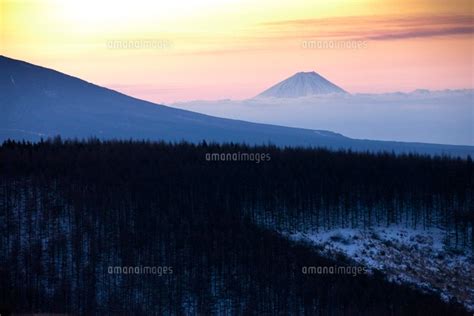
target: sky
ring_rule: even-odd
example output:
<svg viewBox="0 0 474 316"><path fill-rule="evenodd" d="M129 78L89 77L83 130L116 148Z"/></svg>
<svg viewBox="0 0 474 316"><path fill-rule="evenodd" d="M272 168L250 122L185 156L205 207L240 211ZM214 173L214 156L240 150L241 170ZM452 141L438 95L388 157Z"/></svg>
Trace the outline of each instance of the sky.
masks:
<svg viewBox="0 0 474 316"><path fill-rule="evenodd" d="M355 93L378 93L394 91L410 91L421 88L432 90L474 88L473 68L474 30L474 16L472 0L263 0L154 0L0 0L0 54L58 70L107 87L144 99L164 104L199 99L244 99L253 97L270 86L300 71L315 71L346 90Z"/></svg>

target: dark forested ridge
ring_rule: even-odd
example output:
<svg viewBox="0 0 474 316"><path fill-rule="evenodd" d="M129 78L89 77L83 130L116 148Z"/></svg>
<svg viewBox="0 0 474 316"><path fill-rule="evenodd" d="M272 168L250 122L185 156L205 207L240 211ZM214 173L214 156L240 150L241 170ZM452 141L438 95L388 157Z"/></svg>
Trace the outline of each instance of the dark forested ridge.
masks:
<svg viewBox="0 0 474 316"><path fill-rule="evenodd" d="M0 147L0 309L22 312L56 312L82 314L186 315L190 314L265 315L467 315L459 304L442 302L439 298L384 281L381 276L307 275L301 273L301 266L323 266L351 264L343 258L326 259L320 256L312 246L288 241L271 230L328 227L364 227L400 222L411 227L444 227L448 243L457 248L474 247L473 181L474 171L472 160L425 156L336 152L319 149L278 148L273 146L250 147L242 145L175 144L139 142L62 141L58 140L33 144L6 142ZM107 270L112 266L172 266L172 273L160 275L112 274ZM207 161L208 153L262 153L271 158L267 161Z"/></svg>

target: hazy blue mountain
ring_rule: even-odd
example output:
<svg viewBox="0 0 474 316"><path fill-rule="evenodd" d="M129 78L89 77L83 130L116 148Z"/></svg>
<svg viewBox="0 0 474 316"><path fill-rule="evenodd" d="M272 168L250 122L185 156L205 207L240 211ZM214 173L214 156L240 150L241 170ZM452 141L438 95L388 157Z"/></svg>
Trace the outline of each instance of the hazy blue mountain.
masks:
<svg viewBox="0 0 474 316"><path fill-rule="evenodd" d="M473 147L429 144L356 140L328 131L292 128L219 118L164 106L141 100L104 88L56 71L9 58L0 56L0 141L11 139L36 141L44 138L60 135L64 138L85 138L94 136L103 139L137 139L198 142L202 140L222 142L243 142L251 144L273 143L277 145L300 146L323 146L331 148L350 148L354 150L385 150L399 152L415 152L435 154L442 153L465 156L473 153Z"/></svg>
<svg viewBox="0 0 474 316"><path fill-rule="evenodd" d="M339 93L347 93L346 91L329 81L317 73L313 71L311 72L299 72L292 76L280 82L261 93L256 97L290 98L305 97L315 95Z"/></svg>

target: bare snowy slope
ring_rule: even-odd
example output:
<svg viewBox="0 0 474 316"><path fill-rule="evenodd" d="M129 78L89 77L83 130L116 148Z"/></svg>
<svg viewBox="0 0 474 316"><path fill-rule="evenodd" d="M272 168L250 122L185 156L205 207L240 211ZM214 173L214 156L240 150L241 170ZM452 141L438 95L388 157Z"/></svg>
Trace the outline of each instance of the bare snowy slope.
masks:
<svg viewBox="0 0 474 316"><path fill-rule="evenodd" d="M447 244L445 239L446 231L437 228L423 229L411 229L403 226L375 227L369 229L341 228L312 232L298 232L294 233L282 232L292 240L301 240L310 242L320 249L322 253L330 257L342 254L352 259L357 263L367 267L369 271L378 270L385 274L388 280L398 283L410 284L427 292L438 293L446 302L454 298L463 304L468 309L474 312L474 272L472 268L474 257L471 249L456 249L453 245Z"/></svg>

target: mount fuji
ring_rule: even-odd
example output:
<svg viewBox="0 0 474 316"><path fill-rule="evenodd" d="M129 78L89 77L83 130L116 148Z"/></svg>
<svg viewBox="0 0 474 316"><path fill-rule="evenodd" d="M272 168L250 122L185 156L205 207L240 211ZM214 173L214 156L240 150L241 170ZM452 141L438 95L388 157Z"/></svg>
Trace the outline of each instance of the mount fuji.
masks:
<svg viewBox="0 0 474 316"><path fill-rule="evenodd" d="M295 98L315 95L341 93L347 93L346 91L326 79L317 73L313 71L311 72L299 72L292 76L280 82L266 90L257 96L257 98L261 97L286 98Z"/></svg>

